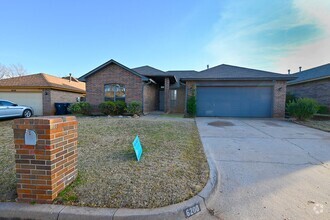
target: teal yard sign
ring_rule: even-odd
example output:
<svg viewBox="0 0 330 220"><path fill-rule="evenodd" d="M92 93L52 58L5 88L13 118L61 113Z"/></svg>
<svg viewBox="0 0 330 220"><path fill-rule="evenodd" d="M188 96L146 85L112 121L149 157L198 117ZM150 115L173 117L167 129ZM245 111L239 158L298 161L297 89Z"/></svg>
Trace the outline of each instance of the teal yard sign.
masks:
<svg viewBox="0 0 330 220"><path fill-rule="evenodd" d="M143 151L142 148L139 137L137 135L133 142L132 145L133 143L133 147L138 161L140 161L141 156Z"/></svg>

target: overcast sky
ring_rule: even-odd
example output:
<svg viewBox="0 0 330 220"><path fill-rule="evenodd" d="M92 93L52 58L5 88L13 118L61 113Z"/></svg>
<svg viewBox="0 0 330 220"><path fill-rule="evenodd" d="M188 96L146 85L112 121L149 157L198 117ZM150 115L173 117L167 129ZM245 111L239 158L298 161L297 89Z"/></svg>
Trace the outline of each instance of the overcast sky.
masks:
<svg viewBox="0 0 330 220"><path fill-rule="evenodd" d="M77 78L111 58L131 68L145 65L149 65L164 70L192 69L199 70L205 69L206 65L215 66L223 63L283 73L290 69L295 73L300 65L304 70L330 62L330 0L195 0L89 0L38 0L0 0L0 63L6 65L20 63L31 73L43 72L59 76L63 76L72 73Z"/></svg>

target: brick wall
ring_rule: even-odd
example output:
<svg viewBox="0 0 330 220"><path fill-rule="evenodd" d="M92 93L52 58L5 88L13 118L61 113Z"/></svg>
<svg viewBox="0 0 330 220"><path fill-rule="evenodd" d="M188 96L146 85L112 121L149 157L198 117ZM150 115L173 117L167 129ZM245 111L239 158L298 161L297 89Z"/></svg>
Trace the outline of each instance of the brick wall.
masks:
<svg viewBox="0 0 330 220"><path fill-rule="evenodd" d="M170 86L170 82L169 78L165 78L164 83L164 111L165 113L169 113L170 111L170 92L169 88Z"/></svg>
<svg viewBox="0 0 330 220"><path fill-rule="evenodd" d="M186 95L185 86L180 86L180 88L176 89L177 91L177 99L175 103L175 106L172 105L172 99L171 102L171 107L170 112L175 113L184 113L185 109L185 101Z"/></svg>
<svg viewBox="0 0 330 220"><path fill-rule="evenodd" d="M28 202L51 203L63 189L75 179L77 175L77 122L75 117L71 116L66 116L62 117L43 117L24 119L16 119L13 126L14 134L14 140L16 152L15 158L16 164L17 192L19 202ZM35 131L37 137L37 141L36 145L25 145L25 135L26 129Z"/></svg>
<svg viewBox="0 0 330 220"><path fill-rule="evenodd" d="M43 105L43 115L52 115L51 106L51 98L50 91L52 90L48 89L44 89L42 93L43 93L42 97Z"/></svg>
<svg viewBox="0 0 330 220"><path fill-rule="evenodd" d="M273 117L276 118L283 118L285 115L285 111L286 93L286 81L276 81L274 86L273 89Z"/></svg>
<svg viewBox="0 0 330 220"><path fill-rule="evenodd" d="M55 115L56 110L54 104L57 103L75 103L77 98L77 97L81 97L85 94L77 93L55 90L47 89L43 91L43 113L45 116L50 115ZM46 94L47 91L47 96Z"/></svg>
<svg viewBox="0 0 330 220"><path fill-rule="evenodd" d="M303 83L300 84L290 85L287 86L287 91L290 92L298 97L305 97L312 98L316 100L321 104L326 105L330 110L330 79L322 79L324 80L320 80Z"/></svg>
<svg viewBox="0 0 330 220"><path fill-rule="evenodd" d="M159 100L159 93L158 91L159 89L157 85L153 84L148 85L146 84L143 91L144 103L143 102L144 113L148 113L149 112L158 110Z"/></svg>
<svg viewBox="0 0 330 220"><path fill-rule="evenodd" d="M142 88L143 82L140 77L139 77L124 69L120 67L115 64L110 64L110 65L102 69L97 72L86 78L86 101L90 103L96 109L99 104L104 101L104 84L121 84L125 85L126 91L126 103L133 101L138 101L142 102Z"/></svg>

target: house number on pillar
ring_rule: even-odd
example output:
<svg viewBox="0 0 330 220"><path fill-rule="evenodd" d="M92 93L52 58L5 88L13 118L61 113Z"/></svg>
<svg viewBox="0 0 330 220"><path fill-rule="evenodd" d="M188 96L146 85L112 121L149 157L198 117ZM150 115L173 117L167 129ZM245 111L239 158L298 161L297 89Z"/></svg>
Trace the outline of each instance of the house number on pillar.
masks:
<svg viewBox="0 0 330 220"><path fill-rule="evenodd" d="M25 145L36 145L37 140L36 135L36 133L32 130L30 130L26 129L25 134Z"/></svg>

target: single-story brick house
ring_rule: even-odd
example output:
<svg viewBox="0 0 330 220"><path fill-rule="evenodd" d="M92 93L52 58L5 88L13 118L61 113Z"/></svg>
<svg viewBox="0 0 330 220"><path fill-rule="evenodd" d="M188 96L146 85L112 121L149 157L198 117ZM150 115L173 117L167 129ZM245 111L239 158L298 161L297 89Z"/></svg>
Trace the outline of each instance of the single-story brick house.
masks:
<svg viewBox="0 0 330 220"><path fill-rule="evenodd" d="M35 115L55 115L55 108L54 103L60 102L72 103L76 102L77 98L85 96L86 92L85 83L79 81L72 76L60 78L43 73L38 73L40 74L35 74L3 79L0 80L0 99L6 99L18 104L23 105L31 106L34 110Z"/></svg>
<svg viewBox="0 0 330 220"><path fill-rule="evenodd" d="M288 82L287 90L291 93L298 97L305 97L312 98L318 101L320 104L325 105L330 109L330 63L324 65L298 72L291 75L297 77L296 79Z"/></svg>
<svg viewBox="0 0 330 220"><path fill-rule="evenodd" d="M142 102L144 113L155 111L182 113L187 111L186 105L188 97L195 94L197 101L197 116L252 117L283 117L285 112L286 81L296 79L293 76L264 71L233 66L223 64L199 72L191 70L187 71L164 71L148 66L144 66L136 68L129 68L113 60L110 60L80 77L79 80L86 82L86 101L96 107L102 102L108 100L123 100L128 103L137 100Z"/></svg>

